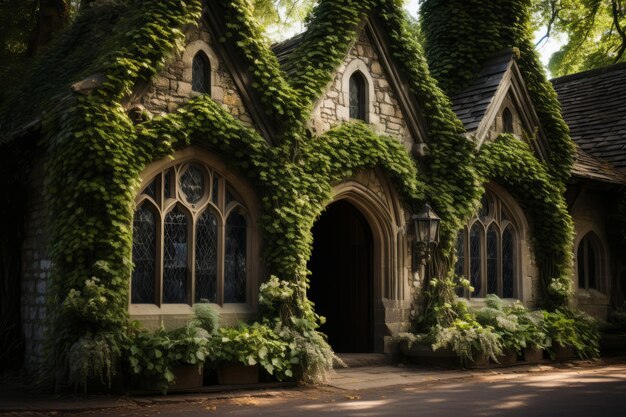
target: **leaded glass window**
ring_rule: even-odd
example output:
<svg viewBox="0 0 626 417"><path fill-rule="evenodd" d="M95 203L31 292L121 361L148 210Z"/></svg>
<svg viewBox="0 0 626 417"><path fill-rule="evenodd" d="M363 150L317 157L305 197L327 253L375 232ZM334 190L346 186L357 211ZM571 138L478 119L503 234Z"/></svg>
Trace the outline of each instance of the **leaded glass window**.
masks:
<svg viewBox="0 0 626 417"><path fill-rule="evenodd" d="M199 216L196 226L196 260L195 264L196 272L196 287L195 302L216 302L217 298L217 279L218 257L218 224L217 217L207 209Z"/></svg>
<svg viewBox="0 0 626 417"><path fill-rule="evenodd" d="M192 90L197 92L206 94L210 93L210 64L206 55L202 52L198 52L194 57L192 63Z"/></svg>
<svg viewBox="0 0 626 417"><path fill-rule="evenodd" d="M154 289L155 279L156 239L156 220L154 212L149 207L149 203L146 202L139 207L135 213L133 224L133 236L134 236L132 248L133 258L135 265L132 276L132 289L131 298L132 302L137 304L154 303L155 297Z"/></svg>
<svg viewBox="0 0 626 417"><path fill-rule="evenodd" d="M512 220L510 213L504 202L494 194L487 191L481 200L481 205L475 215L458 235L456 248L457 252L457 262L455 266L455 273L459 276L468 277L473 290L470 297L483 297L490 293L506 298L513 298L517 296L519 238L517 232L517 227Z"/></svg>
<svg viewBox="0 0 626 417"><path fill-rule="evenodd" d="M187 214L179 207L177 206L165 216L164 227L163 277L163 303L183 303L187 302L186 298L187 278L188 252L188 226L189 222Z"/></svg>
<svg viewBox="0 0 626 417"><path fill-rule="evenodd" d="M247 231L246 222L244 217L237 213L232 213L227 221L226 236L225 277L225 302L238 303L242 303L246 301L246 243Z"/></svg>
<svg viewBox="0 0 626 417"><path fill-rule="evenodd" d="M131 304L190 304L204 302L221 304L228 303L246 303L248 299L249 229L247 210L235 187L230 184L222 174L200 162L180 163L168 168L151 179L138 195L133 227L133 256L134 268L131 281Z"/></svg>
<svg viewBox="0 0 626 417"><path fill-rule="evenodd" d="M367 101L366 86L367 86L365 78L361 72L357 71L350 77L349 84L349 104L350 118L366 121L367 110L367 106L366 99Z"/></svg>
<svg viewBox="0 0 626 417"><path fill-rule="evenodd" d="M601 291L605 291L603 279L602 281L603 270L602 245L600 240L594 232L590 232L580 241L577 253L578 288L583 289L595 289Z"/></svg>

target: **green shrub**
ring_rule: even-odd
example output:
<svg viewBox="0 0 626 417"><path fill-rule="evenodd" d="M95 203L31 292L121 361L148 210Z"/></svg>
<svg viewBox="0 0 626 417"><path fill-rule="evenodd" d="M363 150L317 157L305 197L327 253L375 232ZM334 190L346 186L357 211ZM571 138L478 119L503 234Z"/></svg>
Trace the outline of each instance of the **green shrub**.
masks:
<svg viewBox="0 0 626 417"><path fill-rule="evenodd" d="M224 327L219 329L217 333L211 339L209 354L211 361L215 363L239 363L251 366L258 364L266 370L270 375L274 375L280 380L293 377L292 365L299 363L298 357L290 345L266 325L255 323L251 325L241 323L236 327Z"/></svg>
<svg viewBox="0 0 626 417"><path fill-rule="evenodd" d="M543 311L544 323L549 338L551 338L553 347L557 344L564 346L572 346L580 358L592 358L599 357L599 342L600 336L596 320L583 312L564 308L553 312ZM554 357L554 349L549 349L551 356Z"/></svg>
<svg viewBox="0 0 626 417"><path fill-rule="evenodd" d="M182 328L171 331L166 330L162 328L153 333L141 331L136 334L129 350L128 355L131 372L144 378L155 378L157 385L166 393L168 385L174 382L173 368L182 364L198 365L199 371L208 356L210 335L206 330L190 324Z"/></svg>
<svg viewBox="0 0 626 417"><path fill-rule="evenodd" d="M85 393L87 390L87 384L88 380L97 378L104 384L111 385L111 377L117 373L117 363L120 355L120 351L113 335L109 334L86 334L71 346L69 353L70 377L70 382L76 387L83 385Z"/></svg>
<svg viewBox="0 0 626 417"><path fill-rule="evenodd" d="M485 307L481 308L476 311L476 319L482 326L491 326L499 337L503 348L515 350L516 353L521 354L522 349L529 347L542 349L548 347L548 339L542 323L543 317L541 312L528 310L519 302L511 303L502 300L495 295L488 295L485 300Z"/></svg>
<svg viewBox="0 0 626 417"><path fill-rule="evenodd" d="M205 330L210 334L215 334L219 327L219 315L211 305L206 303L201 303L193 305L194 318L192 322L193 326L199 327Z"/></svg>

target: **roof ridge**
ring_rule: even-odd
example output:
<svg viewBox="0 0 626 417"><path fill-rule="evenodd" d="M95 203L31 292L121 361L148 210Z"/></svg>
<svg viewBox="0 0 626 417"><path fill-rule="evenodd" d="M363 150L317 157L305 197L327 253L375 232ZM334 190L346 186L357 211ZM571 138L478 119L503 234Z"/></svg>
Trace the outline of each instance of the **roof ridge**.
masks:
<svg viewBox="0 0 626 417"><path fill-rule="evenodd" d="M585 78L589 78L598 76L615 71L626 69L626 62L622 62L602 67L584 71L555 78L550 80L553 85L565 83L576 80Z"/></svg>

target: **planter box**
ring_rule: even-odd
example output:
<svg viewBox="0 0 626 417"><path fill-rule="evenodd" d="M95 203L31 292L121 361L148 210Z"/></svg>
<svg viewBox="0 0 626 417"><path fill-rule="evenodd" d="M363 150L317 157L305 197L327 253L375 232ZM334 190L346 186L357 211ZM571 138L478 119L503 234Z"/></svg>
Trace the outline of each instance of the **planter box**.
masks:
<svg viewBox="0 0 626 417"><path fill-rule="evenodd" d="M489 363L495 366L513 366L517 364L517 355L515 351L513 350L508 350L503 352L503 354L498 357L498 362L496 362L491 359L490 359Z"/></svg>
<svg viewBox="0 0 626 417"><path fill-rule="evenodd" d="M543 349L531 348L525 348L522 352L522 360L528 364L536 364L540 363L543 359Z"/></svg>
<svg viewBox="0 0 626 417"><path fill-rule="evenodd" d="M198 365L184 364L175 367L172 371L174 375L174 382L169 385L166 392L172 392L193 391L201 389L203 385L203 368L198 369ZM161 388L156 378L151 378L146 381L140 381L140 386L145 390L165 393Z"/></svg>
<svg viewBox="0 0 626 417"><path fill-rule="evenodd" d="M557 343L553 347L554 356L553 361L561 362L576 359L577 357L576 352L573 346L563 346Z"/></svg>
<svg viewBox="0 0 626 417"><path fill-rule="evenodd" d="M217 373L218 383L222 385L244 385L257 384L259 381L259 366L248 366L241 364L228 364L226 365L220 365L217 369Z"/></svg>
<svg viewBox="0 0 626 417"><path fill-rule="evenodd" d="M461 363L460 359L456 353L450 349L439 349L434 351L430 345L426 345L412 344L410 349L407 342L401 342L399 347L402 355L411 360L411 362L426 366L436 367L453 368L465 367L468 368L484 368L488 367L489 363L488 357L482 355L473 362L469 363Z"/></svg>
<svg viewBox="0 0 626 417"><path fill-rule="evenodd" d="M174 368L173 372L175 379L173 383L168 387L168 391L187 391L199 389L203 386L203 368L196 365L185 364L187 365L180 365Z"/></svg>

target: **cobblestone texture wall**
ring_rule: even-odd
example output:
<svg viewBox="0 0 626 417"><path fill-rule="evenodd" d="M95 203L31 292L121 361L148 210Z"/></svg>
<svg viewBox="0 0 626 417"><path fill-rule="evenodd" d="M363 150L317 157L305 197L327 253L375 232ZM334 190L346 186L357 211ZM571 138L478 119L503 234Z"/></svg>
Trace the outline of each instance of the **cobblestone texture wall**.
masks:
<svg viewBox="0 0 626 417"><path fill-rule="evenodd" d="M25 356L24 367L27 372L36 372L43 361L43 345L45 329L46 307L45 295L50 276L52 265L48 255L48 233L47 210L46 202L43 193L45 164L40 160L35 162L28 192L27 212L25 218L25 233L22 250L22 285L21 308L22 324L25 340Z"/></svg>
<svg viewBox="0 0 626 417"><path fill-rule="evenodd" d="M345 93L348 89L348 82L344 80L344 75L353 60L358 59L365 63L374 85L374 97L370 97L372 104L372 110L369 116L369 122L378 132L392 136L405 143L410 148L414 142L407 127L402 110L387 76L380 61L378 53L374 48L368 35L363 31L355 44L349 52L344 62L340 67L334 80L329 86L325 95L317 104L312 115L312 129L317 134L322 134L341 122L348 119L349 111L349 105L346 101Z"/></svg>
<svg viewBox="0 0 626 417"><path fill-rule="evenodd" d="M141 103L147 110L156 115L173 112L182 104L195 97L198 93L192 92L191 77L186 75L185 68L190 68L193 55L187 59L184 52L175 56L161 73L154 77L148 91L141 99ZM239 93L231 75L217 56L212 61L212 90L211 95L214 100L222 105L232 115L249 127L253 126L252 120L242 101ZM204 42L207 47L215 55L214 41L207 30L202 27L190 29L186 34L187 46L198 41Z"/></svg>

